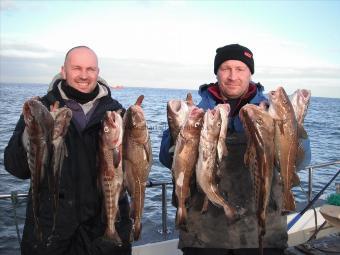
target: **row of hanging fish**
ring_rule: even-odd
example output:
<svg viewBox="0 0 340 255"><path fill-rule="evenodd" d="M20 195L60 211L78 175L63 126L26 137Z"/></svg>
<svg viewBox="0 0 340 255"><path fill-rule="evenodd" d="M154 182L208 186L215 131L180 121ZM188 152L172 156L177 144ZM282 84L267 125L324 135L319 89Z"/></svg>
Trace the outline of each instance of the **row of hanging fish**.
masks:
<svg viewBox="0 0 340 255"><path fill-rule="evenodd" d="M245 155L245 162L249 167L252 173L254 181L255 200L258 211L259 224L264 228L265 213L269 199L274 165L279 169L283 183L283 210L295 211L295 202L290 188L300 182L295 168L304 154L298 139L308 137L303 127L303 122L307 112L310 98L310 90L298 90L289 98L282 87L269 94L269 108L263 103L259 106L247 104L240 111L240 117L243 123L248 139L247 151ZM219 167L223 157L227 155L225 140L227 136L228 118L230 108L228 104L219 104L214 109L210 109L205 112L194 105L190 92L185 100L170 100L167 104L167 116L171 136L174 146L169 150L174 153L171 171L174 183L177 203L176 226L185 229L185 225L190 194L190 185L194 173L199 188L206 196L202 212L207 210L208 201L223 209L228 220L235 220L244 214L244 209L231 206L218 191L218 182L220 174Z"/></svg>
<svg viewBox="0 0 340 255"><path fill-rule="evenodd" d="M52 201L53 213L53 220L52 233L54 233L59 199L59 186L61 169L63 160L67 155L67 150L64 141L64 136L66 135L69 124L72 117L72 111L65 107L59 108L59 104L57 101L51 108L51 113L37 98L33 98L26 101L23 106L23 114L25 125L22 141L27 153L28 164L31 175L31 188L33 213L35 226L35 233L38 240L42 241L42 232L39 223L40 193L40 186L46 173L48 177L50 190L53 195ZM48 172L49 166L52 166L52 172Z"/></svg>
<svg viewBox="0 0 340 255"><path fill-rule="evenodd" d="M174 183L177 203L176 226L186 230L187 207L190 196L190 186L194 173L197 184L206 196L202 212L206 212L209 201L218 206L223 208L226 215L230 220L234 220L242 213L228 203L219 192L217 178L219 174L218 166L221 162L223 157L227 155L227 149L225 144L225 140L227 135L228 119L230 108L228 104L221 104L217 106L212 110L205 111L195 106L193 102L190 92L185 100L170 100L167 104L167 116L171 136L174 146L170 150L174 152L173 161L171 170Z"/></svg>
<svg viewBox="0 0 340 255"><path fill-rule="evenodd" d="M141 231L141 220L144 206L145 190L152 163L152 155L151 144L144 112L141 106L144 97L140 96L137 100L136 104L129 107L122 118L120 112L109 111L105 114L99 136L100 149L99 154L101 187L104 195L104 203L107 225L104 235L105 238L112 240L114 244L121 246L122 242L115 228L115 223L119 214L118 200L121 194L127 189L131 202L131 217L133 221L133 239L138 241ZM67 148L64 141L73 112L67 107L60 107L58 102L51 106L50 111L36 98L25 101L23 108L23 114L26 127L23 136L23 143L26 149L28 163L31 174L31 179L33 210L35 225L35 230L38 240L42 241L42 232L39 224L40 192L40 185L46 174L48 174L49 187L52 198L53 217L52 236L55 230L56 219L59 201L59 187L61 170L64 160L68 155Z"/></svg>
<svg viewBox="0 0 340 255"><path fill-rule="evenodd" d="M119 113L112 111L108 111L105 116L100 134L100 172L102 188L104 195L107 224L104 237L112 241L116 245L122 245L122 241L115 228L115 224L119 211L118 203L121 193L127 189L131 202L131 211L130 216L133 221L133 227L132 232L134 240L139 240L141 232L141 221L143 212L146 186L152 163L152 154L150 138L144 113L141 105L144 97L140 96L134 105L130 106L125 113L123 119Z"/></svg>
<svg viewBox="0 0 340 255"><path fill-rule="evenodd" d="M282 212L295 211L295 201L291 189L294 186L299 184L299 178L297 174L297 167L304 154L301 146L299 142L299 138L306 138L307 134L303 127L303 123L309 103L311 94L309 90L298 90L289 98L284 89L280 87L276 90L269 93L269 110L263 103L259 106L248 104L241 108L239 115L244 127L247 138L247 149L244 158L245 163L249 168L252 175L255 197L255 206L257 213L259 247L262 255L263 248L262 241L266 231L265 223L266 219L266 212L270 197L274 168L279 169L283 187L283 197Z"/></svg>

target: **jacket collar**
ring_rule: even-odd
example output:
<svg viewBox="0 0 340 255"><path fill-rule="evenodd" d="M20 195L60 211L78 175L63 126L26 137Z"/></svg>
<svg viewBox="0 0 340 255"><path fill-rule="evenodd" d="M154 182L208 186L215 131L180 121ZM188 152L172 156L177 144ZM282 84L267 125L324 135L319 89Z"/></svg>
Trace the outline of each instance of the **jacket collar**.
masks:
<svg viewBox="0 0 340 255"><path fill-rule="evenodd" d="M256 94L257 88L255 84L251 83L250 83L247 91L244 95L237 99L228 99L226 100L222 98L221 94L220 89L217 83L216 83L211 86L208 87L208 91L216 101L218 103L216 104L223 103L229 103L231 108L230 115L230 116L234 116L238 114L239 110L253 98Z"/></svg>

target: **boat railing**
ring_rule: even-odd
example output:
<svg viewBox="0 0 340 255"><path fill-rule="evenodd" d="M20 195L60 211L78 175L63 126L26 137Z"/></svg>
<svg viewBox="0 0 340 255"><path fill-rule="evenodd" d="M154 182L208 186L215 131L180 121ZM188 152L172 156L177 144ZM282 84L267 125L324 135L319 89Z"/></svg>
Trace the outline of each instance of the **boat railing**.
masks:
<svg viewBox="0 0 340 255"><path fill-rule="evenodd" d="M292 227L301 217L307 210L313 206L313 205L319 198L323 193L336 178L340 174L340 169L338 169L331 179L322 189L318 194L313 197L313 173L315 169L324 168L330 166L334 166L340 164L340 160L335 161L307 166L304 170L308 170L308 190L307 195L308 203L306 207L293 219L288 224L288 229ZM169 185L173 186L173 182L158 182L148 181L146 188L161 187L162 191L162 226L162 234L164 239L167 239L168 228L167 225L168 218L167 215L167 186ZM14 219L16 227L18 238L20 244L20 236L18 224L16 217L16 206L18 202L18 198L28 197L28 194L20 193L15 192L17 191L12 191L11 194L0 194L0 199L11 199L13 207L14 213ZM340 188L340 183L336 183L337 187L337 192Z"/></svg>

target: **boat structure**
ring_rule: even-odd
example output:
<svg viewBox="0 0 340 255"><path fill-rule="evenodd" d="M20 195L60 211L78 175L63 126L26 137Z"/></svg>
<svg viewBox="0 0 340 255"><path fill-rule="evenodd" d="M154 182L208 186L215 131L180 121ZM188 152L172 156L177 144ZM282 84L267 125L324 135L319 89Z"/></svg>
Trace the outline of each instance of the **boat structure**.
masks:
<svg viewBox="0 0 340 255"><path fill-rule="evenodd" d="M335 184L337 193L340 193L340 183L335 182L340 173L340 161L334 161L306 167L303 171L307 171L308 181L308 190L306 193L306 202L297 204L297 212L287 215L288 247L284 254L298 255L309 254L321 255L326 254L340 254L340 206L333 206L326 203L326 200L321 199L323 194L330 186ZM162 241L154 242L151 241L143 244L133 245L132 252L133 255L180 255L183 253L178 248L178 237L172 235L168 235L167 202L167 196L166 187L173 184L170 182L161 182L157 183L149 182L147 188L161 187L162 193L162 229L160 233ZM334 176L328 182L321 190L313 192L313 171L326 171ZM26 197L28 194L17 194L15 191L10 194L0 194L0 200L11 199L14 212L14 221L17 232L18 240L20 243L20 233L16 216L16 205L20 197Z"/></svg>

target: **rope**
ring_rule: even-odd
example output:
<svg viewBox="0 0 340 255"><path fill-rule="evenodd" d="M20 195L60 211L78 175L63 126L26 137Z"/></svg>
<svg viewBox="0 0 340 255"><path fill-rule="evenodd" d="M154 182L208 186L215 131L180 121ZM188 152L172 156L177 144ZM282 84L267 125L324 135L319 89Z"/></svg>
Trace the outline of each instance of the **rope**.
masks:
<svg viewBox="0 0 340 255"><path fill-rule="evenodd" d="M11 194L11 198L13 209L14 217L14 221L16 228L17 235L18 241L21 247L21 238L19 230L17 215L16 211L17 207L18 199L17 191L12 191Z"/></svg>

